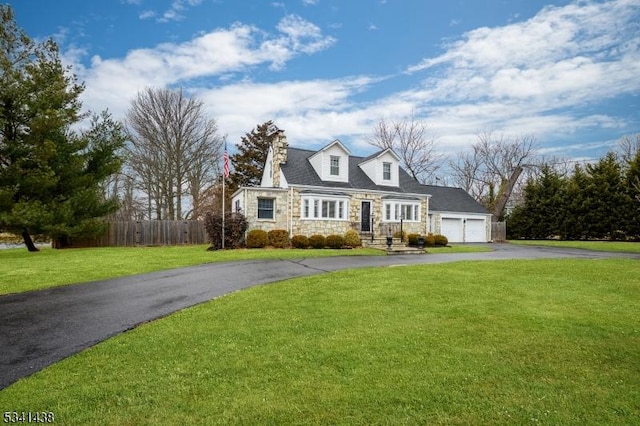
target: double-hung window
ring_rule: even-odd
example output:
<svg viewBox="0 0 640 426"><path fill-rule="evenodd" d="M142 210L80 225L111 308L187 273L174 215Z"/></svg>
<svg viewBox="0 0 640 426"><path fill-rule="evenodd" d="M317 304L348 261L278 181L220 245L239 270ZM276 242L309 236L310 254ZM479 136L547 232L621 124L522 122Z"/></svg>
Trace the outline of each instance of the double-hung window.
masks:
<svg viewBox="0 0 640 426"><path fill-rule="evenodd" d="M275 200L272 198L258 198L258 219L274 219L274 210Z"/></svg>
<svg viewBox="0 0 640 426"><path fill-rule="evenodd" d="M340 174L340 157L338 156L332 156L334 155L330 156L330 175L335 176L339 176Z"/></svg>
<svg viewBox="0 0 640 426"><path fill-rule="evenodd" d="M387 162L383 162L382 164L383 168L383 180L388 181L392 180L391 179L391 163Z"/></svg>

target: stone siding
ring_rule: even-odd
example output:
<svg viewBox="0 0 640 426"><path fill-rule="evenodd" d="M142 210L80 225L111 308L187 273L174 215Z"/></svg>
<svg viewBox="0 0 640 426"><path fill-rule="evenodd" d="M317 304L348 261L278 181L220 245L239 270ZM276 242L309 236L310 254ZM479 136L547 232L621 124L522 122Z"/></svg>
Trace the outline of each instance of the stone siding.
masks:
<svg viewBox="0 0 640 426"><path fill-rule="evenodd" d="M246 204L243 212L247 218L249 230L258 229L266 231L277 229L281 229L288 230L288 194L286 190L282 190L265 188L246 188ZM274 199L274 219L258 219L258 198L269 198Z"/></svg>
<svg viewBox="0 0 640 426"><path fill-rule="evenodd" d="M301 193L297 188L282 189L260 188L247 188L245 214L249 223L249 230L260 229L267 231L275 229L283 229L289 231L291 236L296 235L310 236L316 234L328 236L332 234L343 235L352 228L360 231L361 207L361 201L371 201L372 207L373 225L374 235L384 235L390 229L400 231L400 222L383 222L383 195L362 192L352 194L348 202L348 211L346 219L319 220L302 218ZM421 222L403 222L403 231L408 234L412 233L424 235L428 218L427 200L422 200L421 205ZM257 219L257 198L273 198L275 202L275 216L274 220Z"/></svg>

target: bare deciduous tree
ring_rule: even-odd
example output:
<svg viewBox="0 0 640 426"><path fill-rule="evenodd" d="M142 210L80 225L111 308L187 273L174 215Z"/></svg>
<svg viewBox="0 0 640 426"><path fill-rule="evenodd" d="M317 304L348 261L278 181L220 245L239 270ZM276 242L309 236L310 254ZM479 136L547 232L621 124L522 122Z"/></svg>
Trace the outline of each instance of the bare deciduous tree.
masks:
<svg viewBox="0 0 640 426"><path fill-rule="evenodd" d="M215 120L206 117L203 102L195 98L186 97L182 90L158 89L149 88L137 94L126 116L126 128L130 142L128 150L128 165L138 179L138 189L147 195L147 214L150 219L154 212L157 219L183 219L183 196L187 195L191 197L193 208L189 216L199 216L198 207L201 203L201 194L214 183L219 171L219 162L221 157L222 139L218 134L218 128Z"/></svg>
<svg viewBox="0 0 640 426"><path fill-rule="evenodd" d="M450 163L456 183L489 209L496 219L500 218L524 168L531 165L532 158L535 152L535 138L531 136L521 136L513 138L508 138L504 136L494 137L491 132L477 134L478 141L472 146L472 152L459 154L456 160Z"/></svg>
<svg viewBox="0 0 640 426"><path fill-rule="evenodd" d="M368 137L368 143L381 149L390 149L400 156L403 166L409 173L413 177L421 183L425 183L431 180L434 174L442 165L442 155L437 152L435 148L436 139L431 136L428 125L412 116L408 120L388 122L381 118L374 128L372 135Z"/></svg>
<svg viewBox="0 0 640 426"><path fill-rule="evenodd" d="M633 135L626 135L621 138L618 142L618 154L624 164L630 164L636 156L640 150L640 133Z"/></svg>

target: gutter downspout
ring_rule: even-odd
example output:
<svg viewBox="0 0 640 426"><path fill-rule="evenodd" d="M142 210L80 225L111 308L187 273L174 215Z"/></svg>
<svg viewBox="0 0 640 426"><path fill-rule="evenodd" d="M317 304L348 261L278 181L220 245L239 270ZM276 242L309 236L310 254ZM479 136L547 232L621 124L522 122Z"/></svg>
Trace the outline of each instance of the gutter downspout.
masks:
<svg viewBox="0 0 640 426"><path fill-rule="evenodd" d="M426 197L425 201L426 201L425 223L424 225L425 229L425 233L424 234L425 236L428 235L429 231L429 201L430 197Z"/></svg>
<svg viewBox="0 0 640 426"><path fill-rule="evenodd" d="M293 195L293 189L290 185L289 190L289 218L288 216L289 234L291 238L293 235L293 202L294 204Z"/></svg>

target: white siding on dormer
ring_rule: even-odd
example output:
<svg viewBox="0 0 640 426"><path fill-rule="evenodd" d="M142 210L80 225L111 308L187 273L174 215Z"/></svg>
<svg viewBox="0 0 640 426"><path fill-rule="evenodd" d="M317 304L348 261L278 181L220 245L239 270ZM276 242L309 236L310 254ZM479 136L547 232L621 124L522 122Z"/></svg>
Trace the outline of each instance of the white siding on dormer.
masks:
<svg viewBox="0 0 640 426"><path fill-rule="evenodd" d="M264 168L260 186L263 187L273 187L273 151L272 147L269 147L268 153Z"/></svg>
<svg viewBox="0 0 640 426"><path fill-rule="evenodd" d="M326 181L343 182L348 182L348 172L349 160L348 156L340 146L336 144L324 151L322 157L322 179ZM337 157L339 160L339 175L331 175L331 157Z"/></svg>
<svg viewBox="0 0 640 426"><path fill-rule="evenodd" d="M289 186L285 176L284 177L284 173L281 168L279 172L280 174L280 188L288 188Z"/></svg>
<svg viewBox="0 0 640 426"><path fill-rule="evenodd" d="M334 142L316 153L308 159L316 172L323 181L340 182L348 182L349 172L349 153L344 148L342 144L338 141L334 141ZM339 158L339 175L331 175L331 156Z"/></svg>
<svg viewBox="0 0 640 426"><path fill-rule="evenodd" d="M399 187L399 171L400 165L398 159L391 151L387 150L382 153L378 156L370 159L365 162L359 164L361 168L373 182L377 185L395 187ZM384 180L383 168L384 163L391 163L391 180Z"/></svg>
<svg viewBox="0 0 640 426"><path fill-rule="evenodd" d="M309 161L312 166L318 175L323 181L322 166L322 151L320 151L309 157Z"/></svg>

